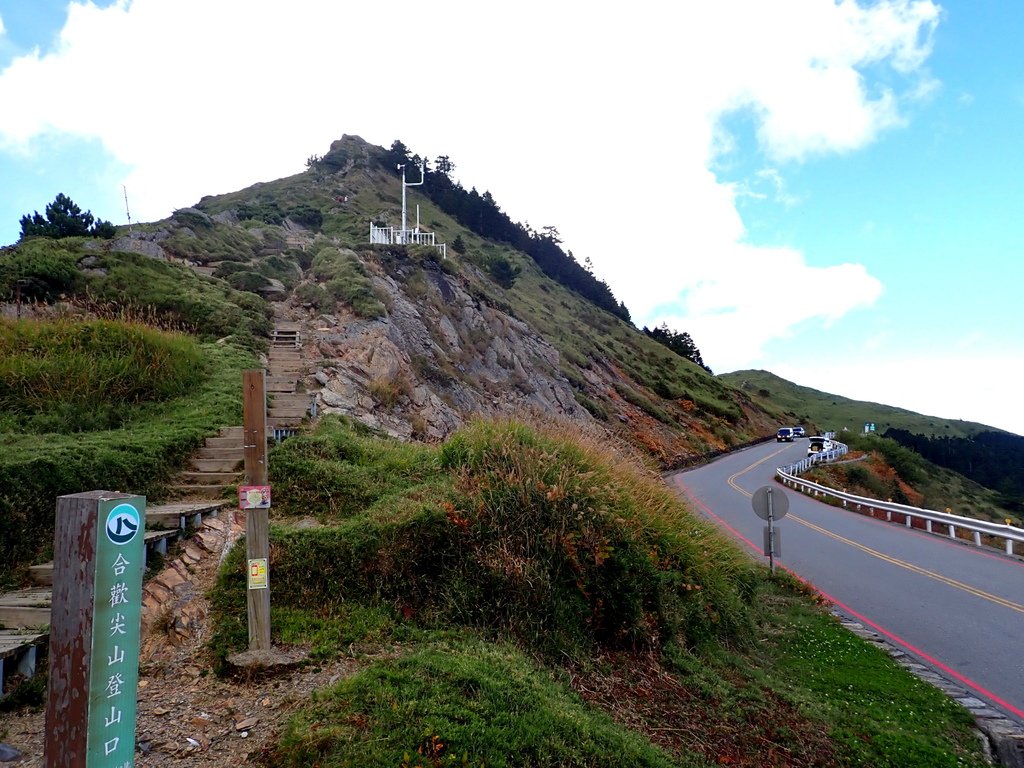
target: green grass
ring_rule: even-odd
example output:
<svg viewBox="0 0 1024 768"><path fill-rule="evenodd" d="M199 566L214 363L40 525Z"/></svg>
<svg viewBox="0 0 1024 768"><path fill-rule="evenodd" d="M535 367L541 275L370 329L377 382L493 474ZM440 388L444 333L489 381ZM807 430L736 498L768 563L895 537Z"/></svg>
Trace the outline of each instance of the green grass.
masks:
<svg viewBox="0 0 1024 768"><path fill-rule="evenodd" d="M99 320L87 322L65 320L52 322L0 320L0 421L2 431L55 432L78 432L89 429L116 427L130 415L131 406L145 402L166 400L182 395L199 384L205 375L205 357L193 338L180 334L166 333L141 324Z"/></svg>
<svg viewBox="0 0 1024 768"><path fill-rule="evenodd" d="M32 434L21 432L0 433L4 449L0 454L0 544L0 585L14 584L23 576L28 565L48 559L52 545L54 510L57 496L99 489L122 490L158 499L171 475L186 464L187 457L221 426L241 423L241 371L258 365L250 352L230 345L202 345L204 378L186 394L166 400L136 404L122 414L124 419L119 428L89 432Z"/></svg>
<svg viewBox="0 0 1024 768"><path fill-rule="evenodd" d="M315 696L314 701L290 723L269 763L287 768L314 765L335 768L365 766L525 766L681 766L650 743L584 703L547 671L531 662L518 649L502 644L488 644L467 639L451 643L426 643L397 658L377 663ZM706 765L702 762L688 761L682 765Z"/></svg>
<svg viewBox="0 0 1024 768"><path fill-rule="evenodd" d="M765 616L778 640L773 650L785 649L781 652L760 655L761 668L773 685L799 701L806 712L831 725L830 736L841 756L841 765L901 768L908 766L960 766L980 763L971 714L932 686L910 675L884 652L842 629L834 619L799 602L785 602L784 611Z"/></svg>
<svg viewBox="0 0 1024 768"><path fill-rule="evenodd" d="M275 644L305 646L315 664L354 655L359 671L305 703L263 762L274 766L611 765L874 766L981 766L969 714L846 630L786 575L773 578L687 511L659 480L579 438L506 422L472 424L439 447L405 445L340 419L327 419L313 436L293 438L272 452L270 466L276 497L271 531L272 629ZM210 647L218 659L247 646L244 551L240 545L229 556L210 595L215 628ZM321 527L290 525L299 516L315 516Z"/></svg>
<svg viewBox="0 0 1024 768"><path fill-rule="evenodd" d="M462 430L439 449L378 439L340 420L326 419L314 436L291 438L270 456L271 475L278 514L315 513L325 528L272 529L274 581L290 592L292 606L311 606L325 616L352 598L395 606L433 628L447 623L495 629L548 657L583 658L597 645L657 647L670 640L688 648L749 635L749 600L755 579L753 566L711 526L689 515L656 477L639 474L628 464L617 465L603 449L512 423L478 424ZM245 601L237 575L225 575L219 592L224 600ZM234 633L218 644L223 658L241 638ZM316 578L309 578L309 562L320 563Z"/></svg>

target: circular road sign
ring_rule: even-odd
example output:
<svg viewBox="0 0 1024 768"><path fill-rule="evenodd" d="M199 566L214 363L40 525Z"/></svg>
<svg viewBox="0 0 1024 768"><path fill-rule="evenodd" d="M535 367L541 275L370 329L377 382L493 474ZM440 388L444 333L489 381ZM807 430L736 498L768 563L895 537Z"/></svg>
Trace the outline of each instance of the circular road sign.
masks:
<svg viewBox="0 0 1024 768"><path fill-rule="evenodd" d="M780 488L769 486L763 486L752 495L752 506L756 515L762 519L767 520L769 516L768 511L769 495L771 496L773 520L781 520L789 511L789 499Z"/></svg>

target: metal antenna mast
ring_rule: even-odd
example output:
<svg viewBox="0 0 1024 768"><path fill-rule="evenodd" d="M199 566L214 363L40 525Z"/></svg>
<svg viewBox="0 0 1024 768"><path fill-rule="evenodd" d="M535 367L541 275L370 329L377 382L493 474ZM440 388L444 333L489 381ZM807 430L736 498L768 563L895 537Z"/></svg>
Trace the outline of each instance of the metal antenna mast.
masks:
<svg viewBox="0 0 1024 768"><path fill-rule="evenodd" d="M406 188L410 186L416 186L424 184L424 177L425 161L421 161L420 167L421 173L421 180L418 182L407 182L405 174L405 165L400 163L397 167L402 171L402 207L401 236L403 244L407 242L407 213Z"/></svg>
<svg viewBox="0 0 1024 768"><path fill-rule="evenodd" d="M128 205L128 201L126 189L125 185L122 185L125 200L126 214L128 222L129 229L129 233L132 233L132 224Z"/></svg>

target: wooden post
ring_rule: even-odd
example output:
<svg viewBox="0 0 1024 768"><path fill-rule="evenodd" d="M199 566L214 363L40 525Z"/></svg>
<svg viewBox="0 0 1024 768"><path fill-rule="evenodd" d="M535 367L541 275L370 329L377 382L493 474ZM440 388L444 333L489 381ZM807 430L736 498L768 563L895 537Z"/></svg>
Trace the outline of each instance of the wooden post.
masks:
<svg viewBox="0 0 1024 768"><path fill-rule="evenodd" d="M49 653L50 665L44 743L45 768L86 768L131 765L134 760L142 582L145 555L144 540L145 498L112 491L95 491L58 497L54 545L54 573Z"/></svg>
<svg viewBox="0 0 1024 768"><path fill-rule="evenodd" d="M265 508L247 509L246 529L247 569L251 572L255 561L262 561L266 564L267 586L263 588L248 588L247 593L249 648L254 651L270 651L271 644L269 570L269 510ZM243 430L245 485L268 485L266 422L266 403L264 373L262 369L243 371Z"/></svg>

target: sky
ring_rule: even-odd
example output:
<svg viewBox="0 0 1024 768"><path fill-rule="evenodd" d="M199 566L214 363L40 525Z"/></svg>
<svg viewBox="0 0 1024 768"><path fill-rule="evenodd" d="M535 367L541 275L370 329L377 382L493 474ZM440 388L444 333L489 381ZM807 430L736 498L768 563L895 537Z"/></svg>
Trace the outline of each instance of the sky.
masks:
<svg viewBox="0 0 1024 768"><path fill-rule="evenodd" d="M566 246L625 302L637 327L662 325L689 333L714 372L759 368L821 391L1024 433L1024 295L1024 154L1024 56L1019 55L1024 3L1001 0L720 0L559 3L523 0L511 5L453 0L340 3L327 0L106 0L0 0L0 245L17 241L21 215L42 210L59 192L114 224L161 219L203 197L294 174L346 133L386 147L397 138L422 157L450 156L462 185L489 191L510 217L539 229L556 225Z"/></svg>

